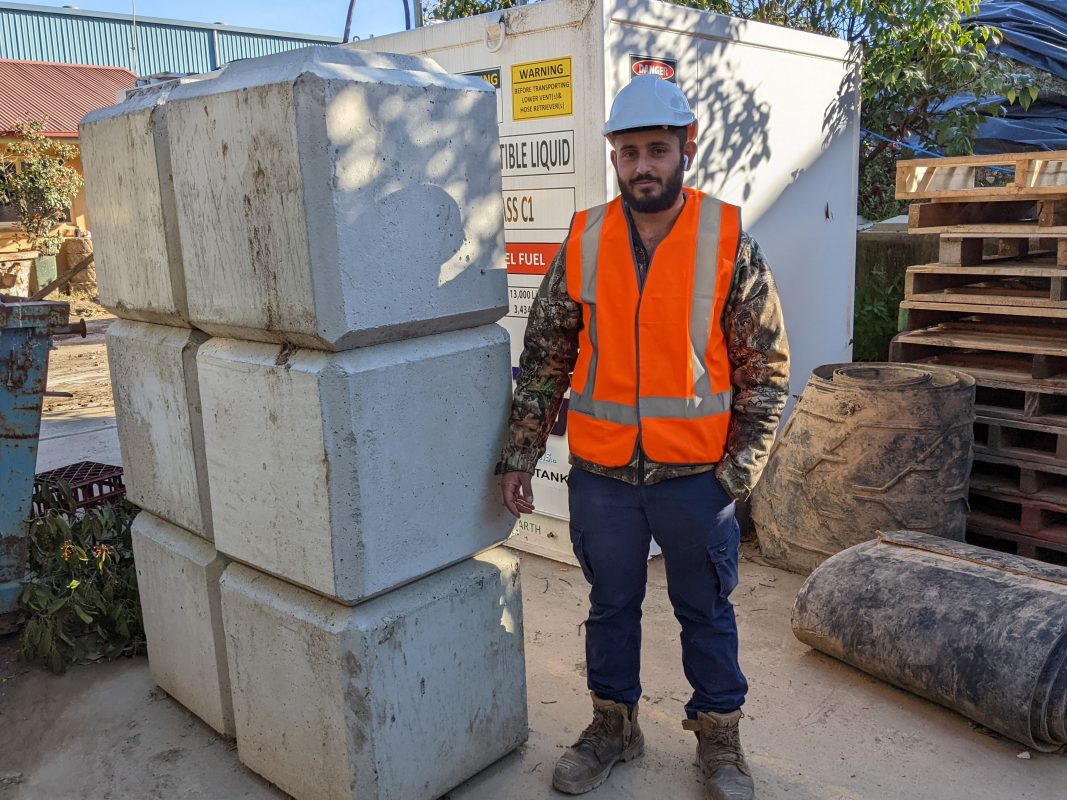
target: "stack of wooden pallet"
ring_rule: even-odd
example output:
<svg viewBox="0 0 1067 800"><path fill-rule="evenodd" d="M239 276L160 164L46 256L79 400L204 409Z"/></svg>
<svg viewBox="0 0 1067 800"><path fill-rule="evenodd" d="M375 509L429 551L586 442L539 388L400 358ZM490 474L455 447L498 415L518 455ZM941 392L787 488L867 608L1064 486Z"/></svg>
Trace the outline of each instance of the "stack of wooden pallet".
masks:
<svg viewBox="0 0 1067 800"><path fill-rule="evenodd" d="M897 197L917 201L909 208L909 232L940 234L939 263L908 268L904 301L901 306L901 333L894 338L889 356L892 360L945 365L970 373L977 381L974 467L972 472L968 537L975 543L1067 564L1067 151L899 162L897 177Z"/></svg>

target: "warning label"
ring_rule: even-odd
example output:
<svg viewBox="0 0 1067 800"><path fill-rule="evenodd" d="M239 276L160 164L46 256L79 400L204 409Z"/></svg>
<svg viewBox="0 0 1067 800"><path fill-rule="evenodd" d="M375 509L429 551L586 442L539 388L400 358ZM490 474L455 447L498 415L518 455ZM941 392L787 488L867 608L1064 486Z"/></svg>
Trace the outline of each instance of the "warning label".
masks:
<svg viewBox="0 0 1067 800"><path fill-rule="evenodd" d="M511 67L511 79L513 100L512 115L514 121L546 118L571 115L573 110L572 65L570 56L555 59L518 64Z"/></svg>
<svg viewBox="0 0 1067 800"><path fill-rule="evenodd" d="M498 123L503 122L503 97L501 91L501 73L499 68L492 68L460 73L464 75L481 78L496 90L497 108L497 118Z"/></svg>
<svg viewBox="0 0 1067 800"><path fill-rule="evenodd" d="M544 275L560 247L557 243L531 243L510 242L506 244L506 262L508 274L537 275Z"/></svg>

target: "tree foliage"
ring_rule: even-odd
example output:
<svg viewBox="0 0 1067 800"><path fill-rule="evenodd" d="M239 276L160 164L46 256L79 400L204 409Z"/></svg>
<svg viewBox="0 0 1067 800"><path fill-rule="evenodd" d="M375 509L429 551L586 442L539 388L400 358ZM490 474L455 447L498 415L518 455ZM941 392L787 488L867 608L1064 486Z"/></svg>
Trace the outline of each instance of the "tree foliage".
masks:
<svg viewBox="0 0 1067 800"><path fill-rule="evenodd" d="M31 249L39 250L43 254L52 255L58 252L63 238L53 231L64 220L66 211L77 195L83 182L80 174L65 163L77 157L77 146L54 142L44 135L45 118L19 122L15 127L17 137L0 156L0 204L13 206L18 214L18 229L26 235Z"/></svg>
<svg viewBox="0 0 1067 800"><path fill-rule="evenodd" d="M998 95L1027 107L1038 93L1025 73L1013 71L1008 60L992 57L987 49L1001 39L998 30L966 21L978 11L979 0L674 0L680 4L739 17L844 38L862 49L861 93L863 126L892 140L917 137L920 146L937 149L951 155L969 154L983 113L1002 114L1001 104L985 100ZM878 159L889 146L885 141L864 149L861 166ZM949 108L945 101L960 95L970 98Z"/></svg>
<svg viewBox="0 0 1067 800"><path fill-rule="evenodd" d="M431 20L442 21L461 19L491 12L509 9L521 4L515 0L439 0L427 8L427 18Z"/></svg>

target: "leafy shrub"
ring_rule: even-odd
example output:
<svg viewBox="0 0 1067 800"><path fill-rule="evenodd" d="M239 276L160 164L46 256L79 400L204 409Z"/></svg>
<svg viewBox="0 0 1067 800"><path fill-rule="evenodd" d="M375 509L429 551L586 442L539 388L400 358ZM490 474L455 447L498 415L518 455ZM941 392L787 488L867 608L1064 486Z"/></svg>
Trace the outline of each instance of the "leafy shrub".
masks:
<svg viewBox="0 0 1067 800"><path fill-rule="evenodd" d="M857 281L854 316L853 361L885 361L888 357L889 345L898 328L899 306L903 298L903 272L891 274L883 267L878 267L865 277Z"/></svg>
<svg viewBox="0 0 1067 800"><path fill-rule="evenodd" d="M20 640L21 658L61 674L71 665L136 655L145 651L145 640L132 549L131 524L139 509L128 501L86 510L77 509L68 485L61 483L53 487L44 487L41 495L46 504L46 514L31 521L29 540L29 567L32 573L24 585L20 600L29 617Z"/></svg>

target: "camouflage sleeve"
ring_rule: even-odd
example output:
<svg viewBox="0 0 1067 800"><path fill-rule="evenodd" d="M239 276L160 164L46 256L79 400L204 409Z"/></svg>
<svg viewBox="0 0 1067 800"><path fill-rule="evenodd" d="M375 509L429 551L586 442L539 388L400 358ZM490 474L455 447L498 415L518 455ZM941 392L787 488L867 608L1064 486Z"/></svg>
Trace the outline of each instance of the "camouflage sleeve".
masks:
<svg viewBox="0 0 1067 800"><path fill-rule="evenodd" d="M569 297L566 290L564 241L544 278L531 306L509 422L508 438L496 469L497 474L512 471L534 472L535 465L544 453L549 433L559 412L577 357L579 332L582 326L581 306Z"/></svg>
<svg viewBox="0 0 1067 800"><path fill-rule="evenodd" d="M722 485L736 500L747 499L764 469L782 411L788 399L789 351L782 311L774 280L756 242L746 234L742 234L731 291L724 313L728 352L732 369L733 397L732 414L726 452L716 471Z"/></svg>

